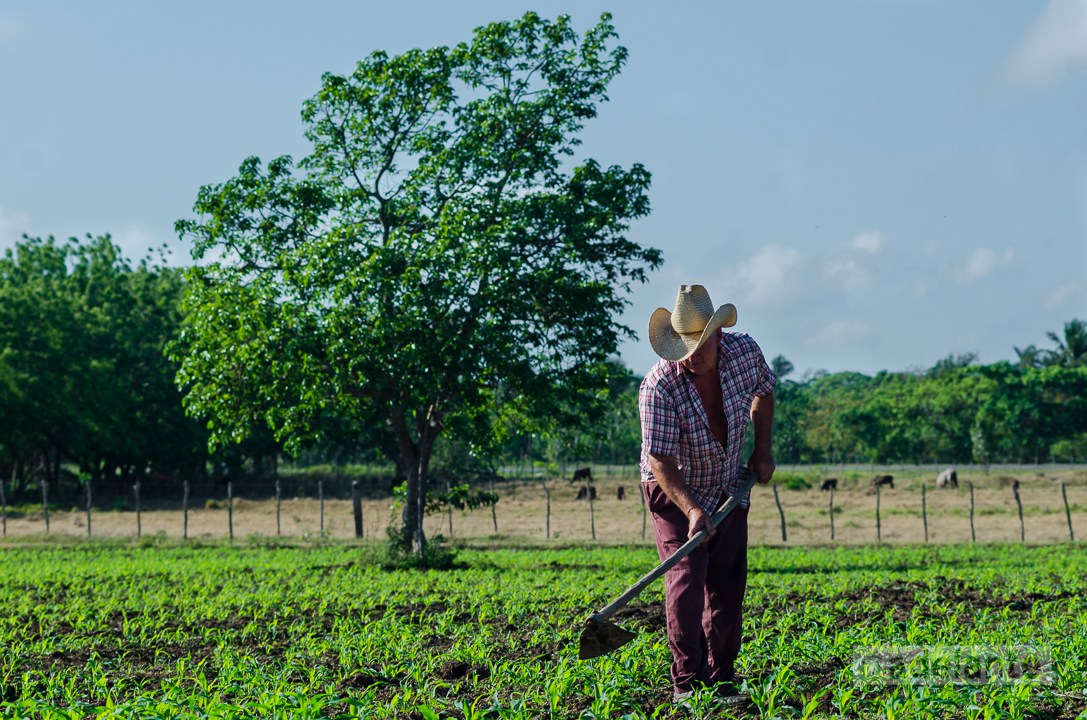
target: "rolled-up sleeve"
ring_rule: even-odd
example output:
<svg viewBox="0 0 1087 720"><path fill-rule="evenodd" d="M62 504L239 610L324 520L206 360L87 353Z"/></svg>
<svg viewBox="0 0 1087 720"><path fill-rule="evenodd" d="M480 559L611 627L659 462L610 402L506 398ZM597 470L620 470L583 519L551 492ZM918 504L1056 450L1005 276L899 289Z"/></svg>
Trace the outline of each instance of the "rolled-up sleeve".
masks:
<svg viewBox="0 0 1087 720"><path fill-rule="evenodd" d="M764 397L773 393L776 386L776 376L772 369L769 367L761 350L757 350L756 381L756 387L754 395L758 397Z"/></svg>
<svg viewBox="0 0 1087 720"><path fill-rule="evenodd" d="M643 449L645 453L660 456L675 456L680 435L680 417L672 401L657 384L643 381L639 391L639 408Z"/></svg>

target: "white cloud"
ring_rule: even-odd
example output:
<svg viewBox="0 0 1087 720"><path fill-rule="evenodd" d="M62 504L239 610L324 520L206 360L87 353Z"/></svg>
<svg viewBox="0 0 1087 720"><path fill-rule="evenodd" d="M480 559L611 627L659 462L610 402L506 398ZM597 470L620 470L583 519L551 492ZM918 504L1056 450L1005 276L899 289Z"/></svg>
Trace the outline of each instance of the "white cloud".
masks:
<svg viewBox="0 0 1087 720"><path fill-rule="evenodd" d="M886 237L881 231L870 231L858 234L853 241L853 247L873 254L879 251L886 243Z"/></svg>
<svg viewBox="0 0 1087 720"><path fill-rule="evenodd" d="M1046 309L1053 309L1064 305L1079 289L1079 285L1076 281L1071 281L1053 290L1047 298L1045 304Z"/></svg>
<svg viewBox="0 0 1087 720"><path fill-rule="evenodd" d="M824 279L830 281L845 290L853 290L861 287L867 282L867 274L864 268L859 265L855 259L851 258L833 260L827 263L824 269Z"/></svg>
<svg viewBox="0 0 1087 720"><path fill-rule="evenodd" d="M742 293L749 302L760 305L770 304L787 298L799 282L798 274L802 267L801 255L795 250L775 244L768 246L748 260L742 263L726 277L726 288Z"/></svg>
<svg viewBox="0 0 1087 720"><path fill-rule="evenodd" d="M983 246L972 253L964 265L955 269L959 282L964 284L988 276L997 269L1009 265L1014 258L1014 252L1010 247L1006 249L1002 256L998 256L995 252Z"/></svg>
<svg viewBox="0 0 1087 720"><path fill-rule="evenodd" d="M862 337L869 333L869 326L863 321L855 320L853 321L837 321L829 323L807 339L807 344L812 347L819 348L830 348L842 346Z"/></svg>
<svg viewBox="0 0 1087 720"><path fill-rule="evenodd" d="M2 208L0 208L0 246L4 247L8 247L12 246L21 239L22 234L29 232L30 219L27 215L20 213L13 216L5 214Z"/></svg>
<svg viewBox="0 0 1087 720"><path fill-rule="evenodd" d="M1087 0L1048 0L1040 13L1012 49L1005 61L1002 74L1004 81L1014 88L1038 91L1049 88L1063 76L1087 64Z"/></svg>

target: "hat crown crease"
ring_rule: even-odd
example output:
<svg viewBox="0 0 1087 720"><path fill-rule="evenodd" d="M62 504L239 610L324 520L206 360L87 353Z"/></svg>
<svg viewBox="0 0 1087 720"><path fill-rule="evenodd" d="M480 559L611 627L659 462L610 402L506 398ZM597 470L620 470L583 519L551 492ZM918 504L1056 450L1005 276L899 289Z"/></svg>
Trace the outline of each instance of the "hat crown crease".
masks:
<svg viewBox="0 0 1087 720"><path fill-rule="evenodd" d="M714 313L712 302L706 290L701 286L681 286L676 302L675 308L671 318L673 329L680 335L699 334L705 329Z"/></svg>

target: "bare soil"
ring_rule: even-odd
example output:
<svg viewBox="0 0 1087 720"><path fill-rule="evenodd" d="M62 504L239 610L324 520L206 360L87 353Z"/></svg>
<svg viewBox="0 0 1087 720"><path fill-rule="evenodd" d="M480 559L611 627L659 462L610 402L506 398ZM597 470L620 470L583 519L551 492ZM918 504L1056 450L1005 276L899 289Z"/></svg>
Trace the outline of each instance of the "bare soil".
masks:
<svg viewBox="0 0 1087 720"><path fill-rule="evenodd" d="M971 541L969 482L974 484L974 528L977 542L1004 542L1020 540L1020 525L1011 482L1019 479L1026 542L1038 543L1068 542L1069 534L1059 483L1065 481L1074 531L1087 540L1087 471L1020 472L1014 475L960 473L959 489L936 490L934 472L909 470L912 477L895 477L895 488L880 491L880 535L883 542L908 543L925 541L920 485L925 484L929 543L951 543ZM608 542L641 542L644 517L637 478L598 480L598 498L591 504L576 499L578 487L559 480L547 483L551 494L550 538L559 541L592 539ZM496 508L497 534L490 508L452 512L452 531L448 514L430 516L426 522L427 534L480 539L494 535L544 540L547 522L546 499L540 483L519 481L495 485L501 499ZM864 544L877 541L876 496L866 477L841 478L834 496L834 544ZM830 544L830 493L812 489L792 490L777 486L786 521L787 544ZM239 498L234 500L233 533L236 539L277 536L275 499ZM749 536L751 545L782 544L781 521L771 487L759 484L753 491L749 520ZM282 501L279 532L284 536L318 538L321 531L321 505L315 498L290 498ZM209 509L202 506L188 510L188 537L225 537L230 532L227 507ZM135 511L93 511L92 532L95 537L135 537L138 528ZM141 534L182 537L183 517L181 509L150 509L140 513ZM326 499L324 506L324 532L329 538L354 538L354 523L350 500ZM363 501L364 539L384 539L386 526L399 516L390 499ZM51 512L49 532L56 535L87 536L86 512ZM45 532L44 515L40 512L7 518L7 537L39 536ZM652 517L645 522L645 539L652 542ZM615 498L619 484L626 489L626 500Z"/></svg>

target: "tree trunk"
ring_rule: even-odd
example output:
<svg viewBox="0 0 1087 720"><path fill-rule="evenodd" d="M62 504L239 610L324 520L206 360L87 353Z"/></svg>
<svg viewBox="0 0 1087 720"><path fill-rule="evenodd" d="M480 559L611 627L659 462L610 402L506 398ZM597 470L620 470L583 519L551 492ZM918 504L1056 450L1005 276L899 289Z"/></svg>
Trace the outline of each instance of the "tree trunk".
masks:
<svg viewBox="0 0 1087 720"><path fill-rule="evenodd" d="M435 442L441 430L440 418L432 406L428 411L420 407L416 412L416 426L418 442L412 439L403 410L394 407L390 412L391 424L407 471L405 504L402 517L402 536L404 540L404 551L410 551L421 555L426 549L426 539L423 524L426 502L426 489L429 464Z"/></svg>

